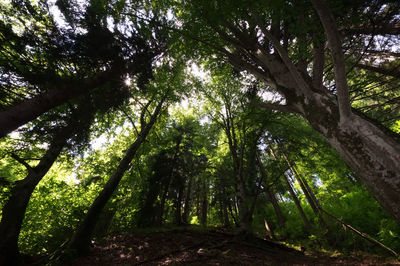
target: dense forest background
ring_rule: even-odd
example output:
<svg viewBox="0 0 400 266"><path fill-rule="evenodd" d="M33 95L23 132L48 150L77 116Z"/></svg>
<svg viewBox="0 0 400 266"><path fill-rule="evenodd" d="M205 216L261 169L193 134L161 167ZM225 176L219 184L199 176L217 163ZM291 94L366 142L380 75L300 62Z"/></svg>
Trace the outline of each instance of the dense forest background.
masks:
<svg viewBox="0 0 400 266"><path fill-rule="evenodd" d="M373 253L397 255L400 250L400 116L400 60L400 2L379 0L367 1L212 1L144 0L32 1L0 0L0 206L2 210L0 226L0 265L13 265L21 261L21 254L46 255L54 262L86 254L93 238L136 231L140 228L195 225L232 227L244 235L254 234L294 245L345 252L361 250Z"/></svg>

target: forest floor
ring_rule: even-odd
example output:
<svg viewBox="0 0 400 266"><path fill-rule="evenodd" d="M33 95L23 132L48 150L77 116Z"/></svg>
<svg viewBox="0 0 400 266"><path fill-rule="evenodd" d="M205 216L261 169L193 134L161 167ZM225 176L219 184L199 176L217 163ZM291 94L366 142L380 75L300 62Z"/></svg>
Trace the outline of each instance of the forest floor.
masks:
<svg viewBox="0 0 400 266"><path fill-rule="evenodd" d="M360 254L341 255L318 252L301 252L278 243L255 238L245 240L228 231L217 229L200 231L186 228L172 230L134 233L129 235L122 235L105 238L93 243L93 247L89 255L77 259L69 264L69 266L123 265L400 265L394 258L387 258L374 255Z"/></svg>

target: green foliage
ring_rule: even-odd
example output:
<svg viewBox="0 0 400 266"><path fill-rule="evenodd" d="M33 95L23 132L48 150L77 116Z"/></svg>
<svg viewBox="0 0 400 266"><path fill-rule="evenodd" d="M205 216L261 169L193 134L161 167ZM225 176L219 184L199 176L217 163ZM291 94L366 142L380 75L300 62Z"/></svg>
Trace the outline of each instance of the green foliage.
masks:
<svg viewBox="0 0 400 266"><path fill-rule="evenodd" d="M278 17L288 37L288 55L295 64L312 60L312 44L325 40L310 3L287 1L126 1L92 0L87 2L59 0L56 5L62 14L61 24L48 12L47 1L11 1L0 8L0 72L1 76L0 111L67 84L86 89L82 81L108 70L119 73L79 97L47 112L21 129L19 133L2 139L0 143L0 207L4 206L15 183L26 176L28 169L11 157L14 152L32 166L43 156L54 134L68 122L89 117L86 125L69 140L61 156L36 188L30 200L19 239L20 251L30 254L49 254L67 240L122 158L127 148L134 140L156 102L165 97L170 105L162 114L132 161L120 184L100 216L95 237L138 230L140 226L166 227L173 223L232 227L239 224L241 206L238 191L243 184L249 209L253 206L252 224L255 232L265 235L264 218L273 226L276 237L294 243L305 243L311 247L325 247L347 251L358 249L376 250L326 216L327 229L322 227L297 181L290 181L294 187L306 215L312 224L312 233L307 230L282 178L289 168L283 154L307 183L324 209L361 231L369 234L394 249L400 249L400 228L379 205L322 137L299 115L266 110L256 107L273 89L261 83L241 69L227 65L226 52L244 58L245 54L228 40L236 26L248 37L249 43L240 43L251 50L260 33L254 16L249 16L249 11L257 10L269 28ZM399 98L398 80L367 71L350 69L348 75L353 107L382 122L395 133L400 133L398 102L391 100ZM345 1L329 1L342 28L367 23L368 12L361 0L352 4ZM363 37L353 43L344 40L350 54L346 62L349 66L358 61L357 49L366 41ZM277 196L286 226L281 227L267 189ZM201 78L190 70L192 63L206 70L206 78ZM398 67L398 62L384 62L386 67ZM327 71L325 82L331 83L333 76ZM361 10L366 14L354 17L349 14ZM265 176L261 176L261 167L265 168Z"/></svg>
<svg viewBox="0 0 400 266"><path fill-rule="evenodd" d="M23 253L36 254L48 253L54 250L68 239L76 225L83 215L89 204L101 189L101 183L92 184L88 187L75 184L73 180L66 181L59 178L63 176L67 176L72 173L65 168L65 165L59 164L52 168L52 170L47 176L39 185L32 196L28 207L26 213L19 240L19 245Z"/></svg>

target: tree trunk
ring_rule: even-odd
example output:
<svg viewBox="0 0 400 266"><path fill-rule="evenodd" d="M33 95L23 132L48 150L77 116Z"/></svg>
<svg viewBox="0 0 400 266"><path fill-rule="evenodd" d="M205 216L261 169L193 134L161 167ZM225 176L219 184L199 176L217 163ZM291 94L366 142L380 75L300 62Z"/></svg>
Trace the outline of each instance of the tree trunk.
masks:
<svg viewBox="0 0 400 266"><path fill-rule="evenodd" d="M231 153L233 174L235 179L236 192L240 226L244 233L252 233L252 213L250 205L250 197L247 192L245 181L245 177L243 173L244 156L245 148L245 140L241 138L241 142L237 139L239 134L237 134L235 126L235 120L233 115L231 111L231 103L225 100L224 105L226 115L223 119L223 128L228 140L230 155ZM245 123L243 123L241 128L244 135Z"/></svg>
<svg viewBox="0 0 400 266"><path fill-rule="evenodd" d="M275 73L274 77L283 94L286 94L287 105L283 106L279 106L279 109L298 113L306 119L314 129L322 135L327 141L341 156L347 164L356 175L366 186L372 194L378 201L394 218L400 225L400 144L399 137L393 133L363 116L353 109L351 115L345 118L340 117L339 107L334 95L327 92L326 89L319 89L312 86L311 81L307 80L309 86L313 91L312 96L297 95L294 91L297 85L283 65L275 60L268 62L270 69L280 73ZM276 108L272 105L268 105L268 108Z"/></svg>
<svg viewBox="0 0 400 266"><path fill-rule="evenodd" d="M289 161L285 153L281 151L281 153L293 175L298 182L304 195L306 196L306 198L314 213L318 218L318 222L319 222L321 227L323 230L327 230L328 228L326 223L323 218L322 214L319 207L320 207L319 203L315 197L315 195L311 196L312 191L311 190L309 186L306 187L306 182L304 178L297 172Z"/></svg>
<svg viewBox="0 0 400 266"><path fill-rule="evenodd" d="M129 165L140 146L145 140L152 127L155 122L165 100L161 100L155 109L149 121L140 132L135 142L131 144L124 157L98 196L94 201L80 224L79 225L68 243L67 248L75 251L79 255L83 254L88 252L90 245L90 241L97 221L101 212L117 187L125 172L129 167Z"/></svg>
<svg viewBox="0 0 400 266"><path fill-rule="evenodd" d="M265 228L267 233L267 237L270 239L275 239L274 231L272 227L268 222L266 218L265 217L264 222Z"/></svg>
<svg viewBox="0 0 400 266"><path fill-rule="evenodd" d="M308 192L311 198L315 204L318 209L321 210L322 208L322 207L319 201L316 197L313 191L310 186L309 186L307 181L299 172L295 165L293 165L293 168L294 170L297 174L301 181L304 185L305 188Z"/></svg>
<svg viewBox="0 0 400 266"><path fill-rule="evenodd" d="M234 210L235 210L235 214L232 209L232 206L229 202L228 207L229 211L236 227L239 227L240 225L238 221L238 217L237 219L238 215L237 216L236 206Z"/></svg>
<svg viewBox="0 0 400 266"><path fill-rule="evenodd" d="M47 151L41 159L38 165L32 168L25 163L28 170L28 174L23 180L17 181L12 190L11 195L5 204L2 211L2 217L0 225L0 265L14 265L18 264L19 255L18 244L18 240L26 209L28 205L31 196L34 190L37 185L49 170L57 158L69 139L76 130L77 124L72 122L71 124L62 129L55 137Z"/></svg>
<svg viewBox="0 0 400 266"><path fill-rule="evenodd" d="M349 117L340 119L339 107L333 95L328 93L324 90L312 87L310 80L308 86L314 90L311 98L293 95L290 89L297 86L293 79L279 65L275 60L274 63L270 63L271 68L281 72L275 76L276 80L287 94L287 111L296 112L305 118L315 130L321 134L327 141L341 156L348 165L365 185L382 206L394 217L400 225L400 144L399 137L392 132L376 124L353 109ZM270 104L268 108L274 108Z"/></svg>
<svg viewBox="0 0 400 266"><path fill-rule="evenodd" d="M162 196L161 196L159 208L155 223L156 225L160 226L163 224L163 220L164 208L166 200L168 195L170 184L171 177L169 175L169 177L165 186L164 189Z"/></svg>
<svg viewBox="0 0 400 266"><path fill-rule="evenodd" d="M283 178L285 182L287 185L288 189L299 212L301 217L308 232L312 232L312 227L310 223L301 206L300 202L297 197L290 183L288 178L284 172L283 177ZM273 158L278 162L278 158L270 143L268 139L265 139L269 146L269 149Z"/></svg>
<svg viewBox="0 0 400 266"><path fill-rule="evenodd" d="M35 119L46 112L65 103L69 100L96 88L109 81L119 77L121 71L119 69L115 69L96 74L94 77L88 78L77 84L71 82L48 91L16 105L10 107L0 113L0 139L26 123Z"/></svg>
<svg viewBox="0 0 400 266"><path fill-rule="evenodd" d="M177 193L174 206L175 208L175 214L174 223L179 226L183 224L182 215L182 203L184 187L183 181L177 181L179 182L183 182L178 185ZM181 179L184 177L178 177L177 178Z"/></svg>
<svg viewBox="0 0 400 266"><path fill-rule="evenodd" d="M288 159L286 155L282 152L281 153L282 155L287 164L288 168L289 166L290 171L295 178L298 182L304 195L305 195L307 200L313 211L317 216L319 211L317 207L310 195L304 184L302 179L294 169Z"/></svg>
<svg viewBox="0 0 400 266"><path fill-rule="evenodd" d="M114 217L116 213L116 209L115 208L113 209L108 209L104 211L103 212L102 216L100 219L101 222L97 223L96 226L94 233L95 236L99 236L101 237L106 236L112 223Z"/></svg>
<svg viewBox="0 0 400 266"><path fill-rule="evenodd" d="M221 225L222 223L225 228L229 228L230 227L230 223L228 214L228 210L226 204L225 199L221 199L220 201L219 199L220 207L220 219Z"/></svg>
<svg viewBox="0 0 400 266"><path fill-rule="evenodd" d="M160 189L159 185L155 182L150 182L150 186L149 190L146 194L146 197L144 202L139 211L138 221L137 223L138 227L146 227L153 226L156 222L157 211L155 204L158 194L159 196Z"/></svg>
<svg viewBox="0 0 400 266"><path fill-rule="evenodd" d="M294 62L290 58L288 51L281 44L282 39L278 39L272 35L266 24L267 18L263 17L259 10L250 9L243 15L252 20L251 25L255 20L258 28L262 33L259 38L254 38L245 31L225 20L223 25L208 25L211 29L215 31L223 41L235 47L234 53L222 46L215 47L232 65L235 69L247 71L272 88L286 100L284 105L265 102L259 105L267 109L296 113L304 117L316 131L318 131L341 156L351 169L362 181L377 200L395 219L400 225L400 142L399 137L359 114L351 108L348 92L342 44L334 19L325 1L312 0L313 5L319 14L334 60L335 93L324 87L316 87L312 84L321 84L321 80L314 80L306 73L300 73ZM267 41L274 45L274 54L262 45ZM226 28L229 32L218 30L222 27Z"/></svg>
<svg viewBox="0 0 400 266"><path fill-rule="evenodd" d="M204 180L203 183L204 181L201 195L202 193L201 211L200 224L204 226L207 224L208 205L207 190L206 183Z"/></svg>
<svg viewBox="0 0 400 266"><path fill-rule="evenodd" d="M250 203L246 194L244 184L241 182L239 185L238 201L239 215L239 220L242 231L247 234L252 232L252 213L250 209Z"/></svg>
<svg viewBox="0 0 400 266"><path fill-rule="evenodd" d="M288 178L284 173L284 180L286 183L293 200L298 210L306 228L308 232L312 232L312 228L311 224L308 219L302 208L299 200L290 183Z"/></svg>
<svg viewBox="0 0 400 266"><path fill-rule="evenodd" d="M330 125L323 125L317 115L310 115L309 120L312 126L325 137L332 147L336 149L344 160L366 186L371 193L386 210L394 217L398 224L400 223L400 144L394 138L387 134L372 123L356 114L353 114L352 119L344 124L337 123L335 128Z"/></svg>
<svg viewBox="0 0 400 266"><path fill-rule="evenodd" d="M159 212L156 224L161 225L162 225L163 221L164 207L166 202L173 177L178 157L178 155L180 151L180 144L182 139L180 138L179 138L175 146L175 152L173 156L172 163L170 167L169 175L168 176L166 180L164 188L164 192L162 195L161 199Z"/></svg>
<svg viewBox="0 0 400 266"><path fill-rule="evenodd" d="M278 222L281 228L284 228L285 224L285 220L280 207L274 193L272 191L270 186L266 186L266 190L270 200L276 213ZM263 179L266 180L266 174L260 157L257 154L257 159L260 170L260 171L262 178L260 181L260 186L261 184Z"/></svg>
<svg viewBox="0 0 400 266"><path fill-rule="evenodd" d="M282 211L276 198L275 195L271 189L272 188L267 188L267 190L268 196L273 206L275 213L277 217L278 223L281 228L285 228L285 219L283 215Z"/></svg>
<svg viewBox="0 0 400 266"><path fill-rule="evenodd" d="M189 179L187 187L186 196L185 194L184 210L182 215L182 219L185 224L189 223L188 222L188 220L190 209L191 191L193 180L193 176L191 175L189 175Z"/></svg>
<svg viewBox="0 0 400 266"><path fill-rule="evenodd" d="M229 215L228 208L229 210L228 204L229 206L229 199L227 199L225 188L223 188L222 195L221 204L222 212L223 218L222 216L224 227L230 227Z"/></svg>

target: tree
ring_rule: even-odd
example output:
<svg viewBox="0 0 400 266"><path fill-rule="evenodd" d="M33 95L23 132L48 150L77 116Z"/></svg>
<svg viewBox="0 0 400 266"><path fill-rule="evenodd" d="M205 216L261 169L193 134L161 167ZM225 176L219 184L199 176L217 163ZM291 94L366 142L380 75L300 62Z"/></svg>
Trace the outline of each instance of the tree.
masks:
<svg viewBox="0 0 400 266"><path fill-rule="evenodd" d="M341 229L342 224L350 225L394 247L399 247L400 229L361 184L360 179L399 222L399 148L398 141L400 106L398 46L399 4L380 0L366 1L259 1L162 1L60 0L18 1L5 1L0 9L0 205L3 210L0 225L0 263L16 264L21 254L54 254L50 262L87 252L92 241L108 233L123 234L138 227L190 224L236 226L246 233L267 229L270 237L297 244L333 246L347 251L356 247L370 248L358 238L351 239ZM335 148L351 168L347 167L331 147ZM206 72L196 72L196 65Z"/></svg>
<svg viewBox="0 0 400 266"><path fill-rule="evenodd" d="M257 193L256 181L259 175L259 171L257 171L257 148L262 133L266 126L270 121L270 114L266 115L253 106L252 105L257 99L256 91L257 83L252 82L246 87L241 87L242 85L230 72L230 67L222 67L219 69L215 69L213 79L208 90L204 92L212 107L210 114L214 121L219 124L224 133L228 143L229 151L231 158L233 177L236 193L238 199L239 221L243 232L248 233L252 233L252 220ZM242 90L248 91L243 95L240 91Z"/></svg>
<svg viewBox="0 0 400 266"><path fill-rule="evenodd" d="M92 110L81 107L77 110L72 110L72 114L66 119L67 125L59 127L55 132L47 150L41 158L38 164L33 167L25 160L14 153L10 155L27 169L27 174L24 179L16 181L13 185L12 190L2 210L2 218L0 224L0 236L1 234L0 246L1 250L0 255L0 265L11 265L19 263L19 258L18 239L27 206L33 192L37 185L50 169L64 148L70 142L79 145L72 140L80 140L75 136L83 135L87 132L94 114Z"/></svg>
<svg viewBox="0 0 400 266"><path fill-rule="evenodd" d="M120 163L98 196L92 204L85 216L77 228L67 245L67 249L74 250L78 255L84 254L89 250L91 237L92 237L93 231L98 220L100 213L110 198L117 187L125 172L129 167L132 160L136 152L145 140L157 118L163 106L165 99L165 95L159 102L155 108L148 121L144 122L144 116L147 111L148 104L142 111L141 120L141 130L137 137L137 139L130 145Z"/></svg>
<svg viewBox="0 0 400 266"><path fill-rule="evenodd" d="M281 228L284 228L285 226L285 219L283 215L282 211L276 198L275 194L269 184L267 184L265 188L266 191L268 195L269 200L272 204L276 215L277 217L278 223ZM259 155L257 159L258 163L258 166L260 170L260 173L264 182L266 181L267 177L267 175L265 171L264 166L260 158L260 156Z"/></svg>
<svg viewBox="0 0 400 266"><path fill-rule="evenodd" d="M177 15L183 22L185 36L189 36L189 42L198 42L204 45L203 54L207 54L206 49L211 49L220 56L239 71L245 71L253 75L280 95L284 100L284 104L265 102L259 104L262 108L297 113L306 119L314 129L320 133L333 148L337 150L348 165L363 182L387 211L400 223L400 207L399 164L400 144L397 136L351 107L346 74L346 62L343 55L344 45L351 45L351 35L342 41L339 36L338 27L345 27L351 22L345 19L335 21L331 8L325 1L313 1L314 8L307 3L278 1L265 3L257 1L250 2L222 2L206 1L196 5L186 2L177 8L181 11ZM367 10L376 16L383 17L388 14L385 21L397 20L392 11L398 8L398 4L375 2L370 4L358 3L351 4L349 10L344 2L340 2L337 12L353 12L351 17L357 16L360 28L365 19L362 13ZM324 69L329 61L323 58L326 39L333 58L334 75L327 73L324 77ZM211 36L218 36L218 40L209 41ZM316 18L317 14L320 15L321 26ZM324 32L327 37L322 36L319 32ZM309 51L314 51L313 59ZM378 9L386 5L386 9Z"/></svg>
<svg viewBox="0 0 400 266"><path fill-rule="evenodd" d="M0 29L2 41L0 60L0 72L5 78L1 84L3 90L2 94L0 114L0 138L4 136L52 109L90 93L111 101L126 99L129 95L129 87L124 83L127 77L136 78L141 88L151 76L151 66L156 56L160 55L165 46L162 40L158 25L153 16L153 22L144 21L137 17L131 16L127 17L122 15L125 11L129 13L133 7L122 3L113 7L111 1L105 1L104 5L95 1L89 1L87 8L79 9L78 2L62 1L57 1L57 6L65 18L63 26L55 22L52 14L46 1L40 1L36 4L32 4L28 1L19 2L13 1L11 6L2 10L6 19L0 23ZM114 28L110 31L107 18L112 18L115 23ZM140 2L136 8L141 9L145 12ZM18 19L30 23L17 23ZM131 23L125 23L125 19L130 19Z"/></svg>
<svg viewBox="0 0 400 266"><path fill-rule="evenodd" d="M167 200L173 201L173 220L176 225L181 225L189 223L190 214L193 209L193 200L198 194L196 187L197 183L202 182L200 176L204 171L207 161L207 157L202 153L207 141L205 137L198 133L203 131L196 116L192 115L189 110L182 114L179 112L172 114L170 119L171 125L163 129L163 144L156 148L158 154L155 154L141 197L140 209L137 214L137 223L139 227L154 226L158 226L163 225L165 213L164 207Z"/></svg>

